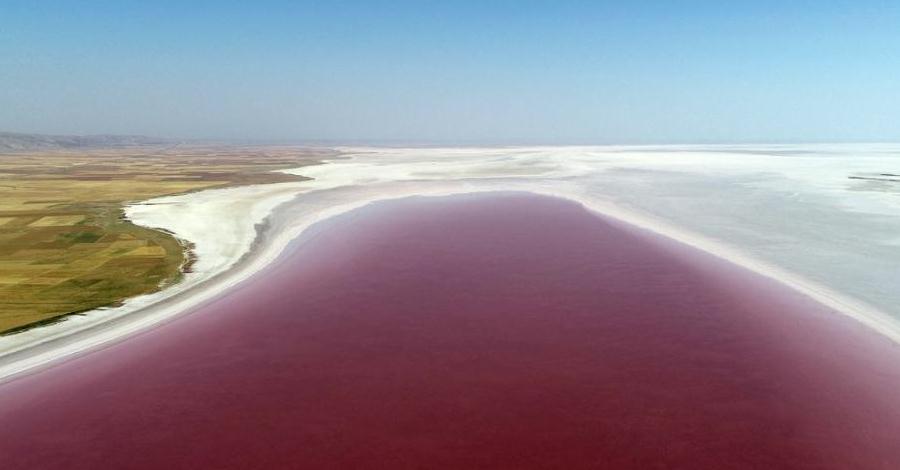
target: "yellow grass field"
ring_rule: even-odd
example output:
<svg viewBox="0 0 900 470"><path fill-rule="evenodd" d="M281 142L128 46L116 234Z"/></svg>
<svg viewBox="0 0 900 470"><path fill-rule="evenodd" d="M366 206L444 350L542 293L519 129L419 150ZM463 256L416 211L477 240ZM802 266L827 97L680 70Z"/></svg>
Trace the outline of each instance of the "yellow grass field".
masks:
<svg viewBox="0 0 900 470"><path fill-rule="evenodd" d="M98 307L114 305L129 297L156 291L178 280L184 269L189 269L186 247L169 234L133 225L123 218L123 206L128 202L216 187L270 183L294 180L300 178L270 171L313 164L330 152L283 147L209 147L175 146L9 154L0 155L0 334L10 334Z"/></svg>

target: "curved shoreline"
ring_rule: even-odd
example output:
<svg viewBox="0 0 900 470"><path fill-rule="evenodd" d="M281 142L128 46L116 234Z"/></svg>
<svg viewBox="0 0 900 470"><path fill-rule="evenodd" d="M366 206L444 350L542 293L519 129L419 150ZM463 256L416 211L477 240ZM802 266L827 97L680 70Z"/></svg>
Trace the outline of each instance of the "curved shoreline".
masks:
<svg viewBox="0 0 900 470"><path fill-rule="evenodd" d="M337 175L333 181L321 178L303 188L298 188L292 199L274 207L256 228L256 235L247 251L233 264L194 285L184 286L179 290L166 289L164 298L108 321L102 321L77 331L67 331L33 345L28 345L0 357L0 381L5 381L119 341L163 323L177 318L239 284L276 261L291 242L301 237L315 224L373 202L417 196L435 196L494 191L520 191L572 200L591 210L621 222L625 225L693 247L776 281L828 307L852 318L896 343L900 343L900 327L894 319L875 308L775 266L747 255L723 243L712 240L646 215L624 209L608 201L586 195L567 188L565 183L542 180L522 181L500 181L496 179L420 180L397 180L372 184L353 185ZM332 165L326 161L323 166Z"/></svg>
<svg viewBox="0 0 900 470"><path fill-rule="evenodd" d="M454 468L523 461L548 463L603 461L638 470L662 462L677 467L711 467L734 460L737 468L877 468L881 462L900 462L895 436L900 432L900 402L892 398L900 380L900 349L859 324L774 281L673 240L650 235L566 200L520 192L486 192L442 197L414 197L374 203L316 225L255 277L175 321L42 372L3 385L0 415L6 418L0 453L8 453L11 468L48 468L64 464L90 447L74 467L127 466L140 454L142 466L242 468L260 461L271 467L358 467L373 462ZM100 398L103 406L85 406L79 396Z"/></svg>

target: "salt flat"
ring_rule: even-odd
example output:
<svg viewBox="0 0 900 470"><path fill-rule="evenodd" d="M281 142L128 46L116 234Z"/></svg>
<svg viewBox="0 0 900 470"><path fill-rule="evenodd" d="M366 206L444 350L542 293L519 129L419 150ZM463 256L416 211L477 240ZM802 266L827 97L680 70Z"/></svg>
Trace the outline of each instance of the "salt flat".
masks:
<svg viewBox="0 0 900 470"><path fill-rule="evenodd" d="M171 317L235 285L276 258L286 245L320 221L373 201L417 195L439 195L479 191L512 190L549 194L576 200L593 209L703 249L777 279L857 319L893 339L900 340L900 292L892 288L900 276L900 184L869 179L900 168L900 145L888 144L809 145L657 146L454 148L395 148L341 147L344 157L321 165L288 171L315 178L305 182L194 193L136 205L127 211L135 222L167 230L195 245L198 272L174 288L127 302L125 306L33 331L26 337L0 338L0 349L8 353L0 361L0 378L126 335ZM114 328L105 318L121 319Z"/></svg>
<svg viewBox="0 0 900 470"><path fill-rule="evenodd" d="M900 168L900 144L818 144L753 146L555 147L495 149L342 149L359 157L308 170L312 177L340 178L346 184L370 185L386 181L454 181L531 188L606 202L620 209L680 228L839 291L900 317L900 292L893 288L900 276L900 184L868 179Z"/></svg>

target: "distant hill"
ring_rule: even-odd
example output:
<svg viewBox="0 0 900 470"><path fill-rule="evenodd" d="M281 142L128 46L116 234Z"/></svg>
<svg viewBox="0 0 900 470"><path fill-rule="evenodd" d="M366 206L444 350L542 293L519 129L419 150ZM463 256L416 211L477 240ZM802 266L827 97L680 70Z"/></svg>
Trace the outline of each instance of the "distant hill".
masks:
<svg viewBox="0 0 900 470"><path fill-rule="evenodd" d="M0 152L9 152L43 150L58 150L105 147L137 146L146 145L159 145L173 142L165 139L144 136L130 135L87 135L83 136L69 135L53 135L18 133L0 132Z"/></svg>

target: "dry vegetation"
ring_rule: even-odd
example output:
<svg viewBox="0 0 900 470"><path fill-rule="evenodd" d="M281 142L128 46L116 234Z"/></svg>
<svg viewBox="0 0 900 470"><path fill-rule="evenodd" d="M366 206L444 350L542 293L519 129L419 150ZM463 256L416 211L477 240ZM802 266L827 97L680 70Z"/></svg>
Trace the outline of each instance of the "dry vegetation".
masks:
<svg viewBox="0 0 900 470"><path fill-rule="evenodd" d="M67 315L102 306L113 305L126 298L157 290L179 278L186 261L185 247L171 235L133 225L123 218L123 205L128 202L210 188L296 180L300 178L270 171L312 164L328 152L293 148L168 146L67 152L27 153L0 155L0 332L9 333L59 319Z"/></svg>

